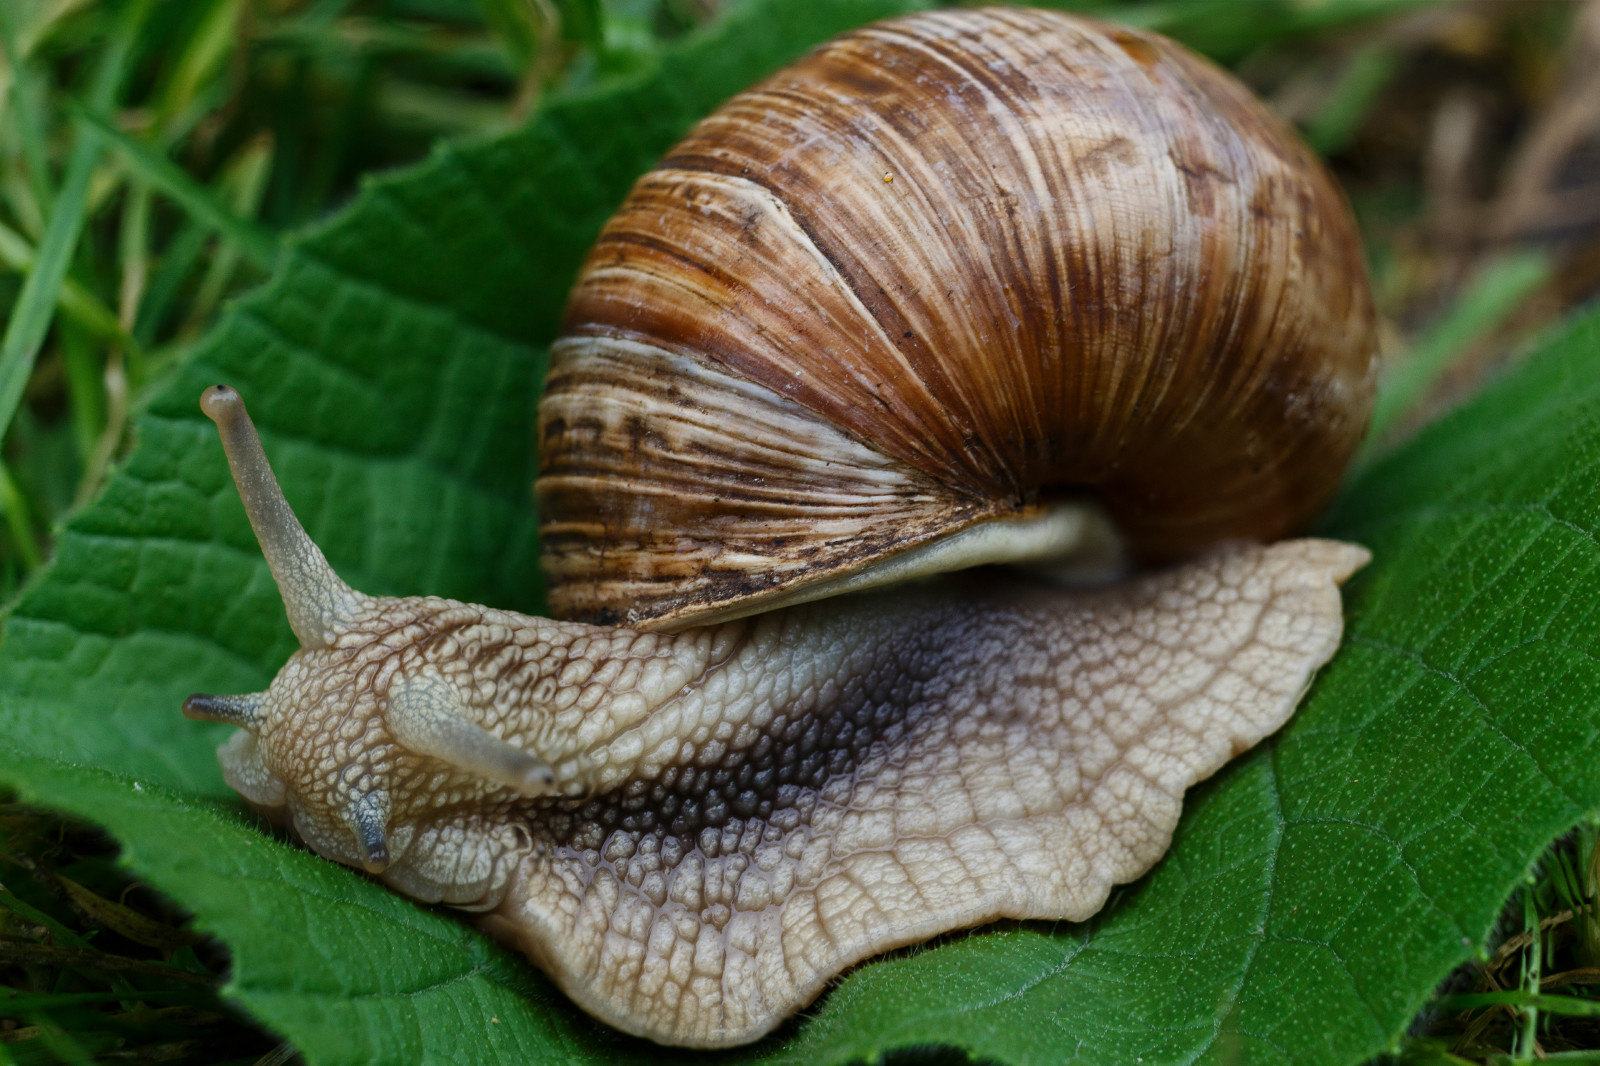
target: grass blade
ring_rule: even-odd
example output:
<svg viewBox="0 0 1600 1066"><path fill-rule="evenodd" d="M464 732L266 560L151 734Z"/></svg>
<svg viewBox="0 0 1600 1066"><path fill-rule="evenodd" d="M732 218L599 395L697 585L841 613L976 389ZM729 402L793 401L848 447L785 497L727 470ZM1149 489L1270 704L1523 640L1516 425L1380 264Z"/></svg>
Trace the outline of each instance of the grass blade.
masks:
<svg viewBox="0 0 1600 1066"><path fill-rule="evenodd" d="M1439 998L1437 1007L1444 1011L1473 1010L1495 1006L1509 1006L1529 1011L1540 1010L1556 1014L1576 1016L1600 1017L1600 1002L1576 997L1527 992L1523 990L1454 994Z"/></svg>
<svg viewBox="0 0 1600 1066"><path fill-rule="evenodd" d="M51 178L45 141L42 101L38 97L39 82L30 68L17 32L16 13L0 3L0 51L11 71L12 82L9 102L0 97L0 104L13 114L29 186L41 209L48 211L51 204Z"/></svg>
<svg viewBox="0 0 1600 1066"><path fill-rule="evenodd" d="M198 991L185 989L169 990L154 989L131 992L112 990L82 993L21 993L8 989L0 989L0 1016L15 1016L67 1006L112 1002L147 1002L190 1003L208 1005L215 1003L214 996L207 990Z"/></svg>
<svg viewBox="0 0 1600 1066"><path fill-rule="evenodd" d="M86 216L89 187L100 149L99 137L84 129L76 137L62 184L33 265L15 302L0 343L0 441L4 440L55 312L56 303ZM98 64L91 87L91 100L94 107L105 109L113 102L123 79L138 25L143 22L151 0L136 0L126 8Z"/></svg>
<svg viewBox="0 0 1600 1066"><path fill-rule="evenodd" d="M1454 306L1416 345L1411 355L1382 380L1367 437L1369 449L1383 438L1428 392L1430 388L1468 346L1494 329L1521 305L1522 300L1548 278L1551 266L1547 255L1531 252L1509 256L1480 270L1461 293Z"/></svg>
<svg viewBox="0 0 1600 1066"><path fill-rule="evenodd" d="M1352 56L1305 134L1307 141L1319 155L1328 156L1343 151L1349 146L1380 95L1400 70L1402 56L1392 45L1382 40L1366 44Z"/></svg>
<svg viewBox="0 0 1600 1066"><path fill-rule="evenodd" d="M33 533L33 521L24 497L4 463L0 461L0 515L11 534L12 546L26 569L31 570L42 564L43 553Z"/></svg>
<svg viewBox="0 0 1600 1066"><path fill-rule="evenodd" d="M57 308L67 318L75 322L88 333L102 340L114 343L131 343L132 339L123 329L115 314L88 289L70 277L65 277L57 295ZM35 251L23 236L0 222L0 264L19 274L33 270L37 260Z"/></svg>
<svg viewBox="0 0 1600 1066"><path fill-rule="evenodd" d="M221 234L262 270L270 272L278 256L279 242L275 234L237 216L210 191L166 158L117 128L91 109L73 101L69 106L75 117L89 129L119 150L135 174L171 199L196 220Z"/></svg>

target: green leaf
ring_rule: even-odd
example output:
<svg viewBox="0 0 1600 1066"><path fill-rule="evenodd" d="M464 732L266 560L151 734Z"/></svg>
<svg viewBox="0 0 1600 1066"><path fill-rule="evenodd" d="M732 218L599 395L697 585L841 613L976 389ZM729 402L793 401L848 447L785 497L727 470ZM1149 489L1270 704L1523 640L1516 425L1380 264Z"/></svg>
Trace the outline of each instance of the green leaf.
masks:
<svg viewBox="0 0 1600 1066"><path fill-rule="evenodd" d="M233 950L232 998L297 1044L311 1063L656 1060L657 1050L608 1031L569 1007L531 967L479 936L457 915L416 906L263 830L223 787L212 750L228 729L191 723L177 713L185 693L260 689L292 648L292 636L196 398L205 385L224 380L246 392L289 496L337 569L372 593L434 592L528 610L539 606L529 429L540 363L570 276L597 227L634 177L700 113L815 40L898 6L889 0L831 0L806 7L770 0L669 51L629 85L562 101L518 134L440 152L418 168L371 184L335 222L290 244L274 281L234 309L140 420L138 447L98 500L60 532L56 560L16 603L0 636L0 731L10 746L0 777L29 797L107 826L137 874L179 901ZM1376 561L1350 585L1348 643L1287 731L1195 792L1169 858L1089 924L1000 926L861 966L784 1034L726 1061L837 1062L941 1043L1001 1062L1358 1062L1395 1042L1438 979L1481 947L1503 900L1550 838L1600 807L1591 751L1600 727L1600 312L1555 335L1510 379L1362 473L1327 528L1371 546Z"/></svg>

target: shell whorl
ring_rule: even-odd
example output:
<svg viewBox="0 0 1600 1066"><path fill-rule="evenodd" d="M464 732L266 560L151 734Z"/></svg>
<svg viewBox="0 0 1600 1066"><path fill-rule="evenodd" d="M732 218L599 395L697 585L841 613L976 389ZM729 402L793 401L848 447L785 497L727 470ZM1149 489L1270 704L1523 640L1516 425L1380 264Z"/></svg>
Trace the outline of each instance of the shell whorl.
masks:
<svg viewBox="0 0 1600 1066"><path fill-rule="evenodd" d="M638 184L592 250L573 293L540 411L542 532L556 615L648 625L812 580L1059 497L1091 495L1106 507L1137 558L1171 560L1226 538L1274 539L1304 524L1330 496L1365 426L1375 376L1373 315L1354 227L1333 181L1294 136L1227 75L1164 39L1047 11L988 9L929 13L875 24L831 42L714 112Z"/></svg>

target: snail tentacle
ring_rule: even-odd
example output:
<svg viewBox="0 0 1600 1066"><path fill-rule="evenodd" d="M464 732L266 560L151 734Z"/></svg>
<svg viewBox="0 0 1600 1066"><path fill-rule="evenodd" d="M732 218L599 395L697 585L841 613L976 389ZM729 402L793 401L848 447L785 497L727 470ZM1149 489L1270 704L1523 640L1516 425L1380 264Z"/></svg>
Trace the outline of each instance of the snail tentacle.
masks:
<svg viewBox="0 0 1600 1066"><path fill-rule="evenodd" d="M494 735L470 717L471 708L456 689L434 669L396 680L391 686L386 721L397 742L414 753L432 756L463 772L512 788L523 796L532 797L555 791L556 771L544 760Z"/></svg>
<svg viewBox="0 0 1600 1066"><path fill-rule="evenodd" d="M362 795L352 806L349 813L351 823L363 868L369 873L380 874L389 867L390 861L387 828L387 809L389 805L387 798L380 793L375 792Z"/></svg>
<svg viewBox="0 0 1600 1066"><path fill-rule="evenodd" d="M266 697L265 692L232 695L194 694L185 699L181 712L190 719L225 723L254 731L259 728L261 721L261 710Z"/></svg>
<svg viewBox="0 0 1600 1066"><path fill-rule="evenodd" d="M361 610L369 598L350 587L337 575L287 504L241 397L233 388L221 385L208 388L201 398L202 411L217 425L236 487L284 602L290 625L302 646L309 649L328 647L344 624Z"/></svg>

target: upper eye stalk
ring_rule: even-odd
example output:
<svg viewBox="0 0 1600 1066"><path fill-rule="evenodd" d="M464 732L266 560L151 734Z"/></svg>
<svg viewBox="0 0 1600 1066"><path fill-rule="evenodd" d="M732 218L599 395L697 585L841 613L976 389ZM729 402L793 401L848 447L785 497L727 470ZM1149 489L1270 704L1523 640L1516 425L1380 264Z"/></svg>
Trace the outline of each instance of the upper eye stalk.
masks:
<svg viewBox="0 0 1600 1066"><path fill-rule="evenodd" d="M370 602L370 598L352 589L340 579L299 522L284 497L264 453L258 435L238 392L224 384L206 389L201 398L201 410L216 424L238 492L282 597L290 624L302 647L309 650L329 647L339 631Z"/></svg>

